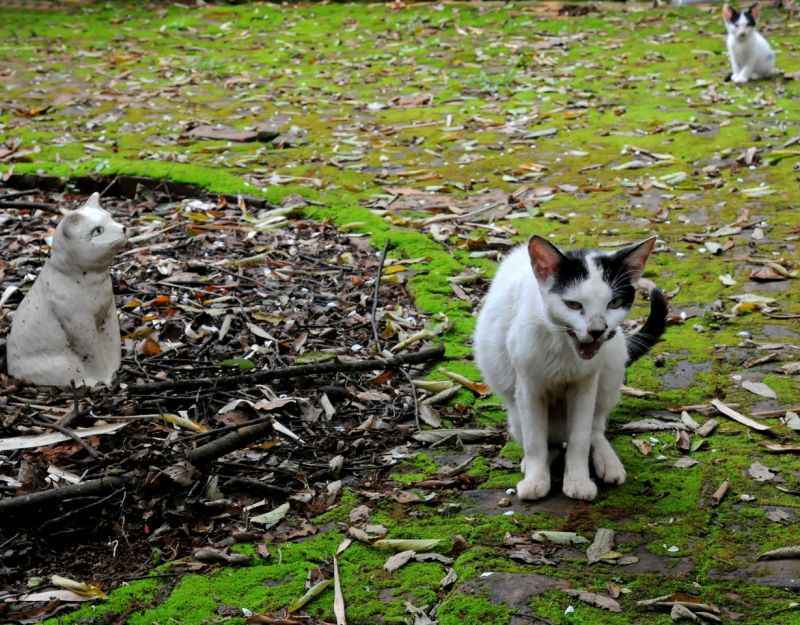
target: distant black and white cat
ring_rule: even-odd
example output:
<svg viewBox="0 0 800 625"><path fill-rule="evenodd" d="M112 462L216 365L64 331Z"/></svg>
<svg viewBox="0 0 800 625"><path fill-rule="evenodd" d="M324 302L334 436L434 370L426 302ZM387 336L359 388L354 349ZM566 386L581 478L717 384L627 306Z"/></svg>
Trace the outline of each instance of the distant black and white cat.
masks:
<svg viewBox="0 0 800 625"><path fill-rule="evenodd" d="M740 12L726 4L723 8L723 16L727 32L727 48L732 70L729 79L736 83L745 83L751 80L769 77L775 73L775 54L766 40L756 29L756 21L759 15L759 7L757 3Z"/></svg>
<svg viewBox="0 0 800 625"><path fill-rule="evenodd" d="M574 499L593 500L598 491L589 474L590 448L596 474L606 482L620 484L627 478L624 467L605 435L607 417L618 401L627 366L647 352L666 330L667 302L659 290L652 291L650 315L640 331L626 339L618 328L633 304L636 284L655 243L655 237L612 254L583 249L564 253L543 238L535 235L526 246L518 247L501 263L478 317L474 341L475 359L486 383L502 398L508 414L509 432L523 447L522 471L525 477L516 485L519 498L531 500L546 496L550 489L548 442L567 443L563 492Z"/></svg>

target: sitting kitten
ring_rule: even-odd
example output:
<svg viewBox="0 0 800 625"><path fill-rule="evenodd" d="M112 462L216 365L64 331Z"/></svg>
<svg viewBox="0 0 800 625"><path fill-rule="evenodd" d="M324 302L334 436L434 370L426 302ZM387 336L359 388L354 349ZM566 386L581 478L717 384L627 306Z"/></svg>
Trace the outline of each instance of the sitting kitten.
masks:
<svg viewBox="0 0 800 625"><path fill-rule="evenodd" d="M756 29L756 20L759 14L759 7L757 3L740 13L726 4L723 8L723 15L727 32L727 47L732 68L729 79L736 83L745 83L751 80L769 77L775 73L775 55L766 39Z"/></svg>
<svg viewBox="0 0 800 625"><path fill-rule="evenodd" d="M54 235L51 254L33 285L14 314L7 346L8 373L14 377L40 385L67 386L71 384L92 386L101 382L109 385L120 364L121 348L120 334L109 269L116 254L126 242L124 227L99 206L99 195L95 192L81 209L68 213L59 224Z"/></svg>
<svg viewBox="0 0 800 625"><path fill-rule="evenodd" d="M484 379L503 400L508 413L510 434L523 446L522 472L525 478L516 485L519 498L531 500L546 496L550 489L550 469L548 459L548 441L567 444L563 493L575 499L593 500L598 491L588 472L590 447L595 471L604 482L622 484L626 478L624 467L605 436L606 419L619 398L627 366L647 352L665 331L667 302L657 289L651 293L651 312L642 330L625 339L618 327L632 306L637 282L655 242L655 237L611 254L590 250L576 250L565 254L543 238L534 235L526 246L517 247L500 265L478 317L474 341L475 359Z"/></svg>

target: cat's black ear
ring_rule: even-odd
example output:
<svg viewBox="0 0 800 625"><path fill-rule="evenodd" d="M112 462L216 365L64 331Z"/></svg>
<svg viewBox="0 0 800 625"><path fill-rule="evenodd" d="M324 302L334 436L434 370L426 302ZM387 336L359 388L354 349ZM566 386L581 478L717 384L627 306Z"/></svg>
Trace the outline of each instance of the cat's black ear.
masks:
<svg viewBox="0 0 800 625"><path fill-rule="evenodd" d="M641 276L648 258L654 247L657 237L653 236L638 244L622 249L614 255L616 259L624 264L629 275L631 284L635 285Z"/></svg>
<svg viewBox="0 0 800 625"><path fill-rule="evenodd" d="M529 241L528 246L528 250L532 267L536 276L539 281L544 282L555 273L564 257L560 250L547 240L535 234Z"/></svg>
<svg viewBox="0 0 800 625"><path fill-rule="evenodd" d="M747 12L751 17L754 22L757 18L758 19L760 11L759 3L757 2L750 6Z"/></svg>
<svg viewBox="0 0 800 625"><path fill-rule="evenodd" d="M734 22L738 16L737 11L727 4L724 4L722 11L723 17L726 21L730 22Z"/></svg>
<svg viewBox="0 0 800 625"><path fill-rule="evenodd" d="M65 216L59 226L63 234L66 239L72 239L77 234L75 230L78 228L83 218L83 215L77 211L72 211Z"/></svg>

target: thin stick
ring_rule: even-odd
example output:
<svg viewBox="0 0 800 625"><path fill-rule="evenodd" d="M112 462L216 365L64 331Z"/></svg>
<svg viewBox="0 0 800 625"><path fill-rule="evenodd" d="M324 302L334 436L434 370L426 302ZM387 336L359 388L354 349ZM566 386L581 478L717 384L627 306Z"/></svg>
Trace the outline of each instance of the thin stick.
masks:
<svg viewBox="0 0 800 625"><path fill-rule="evenodd" d="M100 193L100 197L103 197L109 190L118 180L119 176L114 176L114 177L111 181Z"/></svg>
<svg viewBox="0 0 800 625"><path fill-rule="evenodd" d="M55 430L68 437L80 445L95 459L100 459L106 456L91 446L74 432L73 430L54 423L48 423L34 418L34 423L39 426Z"/></svg>
<svg viewBox="0 0 800 625"><path fill-rule="evenodd" d="M444 354L444 346L438 345L412 353L402 354L391 358L354 361L335 361L325 363L295 366L243 375L198 378L182 380L159 382L129 386L128 391L133 394L157 394L168 390L175 391L191 390L204 387L217 389L247 386L252 386L270 381L349 371L366 371L391 368L403 365L418 364L440 359Z"/></svg>
<svg viewBox="0 0 800 625"><path fill-rule="evenodd" d="M256 441L272 432L273 428L272 420L264 423L242 427L215 440L199 447L190 452L188 456L189 461L195 465L205 465L228 453L244 447L251 443Z"/></svg>
<svg viewBox="0 0 800 625"><path fill-rule="evenodd" d="M380 258L377 276L374 284L373 293L371 313L371 323L376 349L376 353L381 353L381 348L377 324L376 315L379 299L379 292L383 269L389 244L388 239L384 245Z"/></svg>
<svg viewBox="0 0 800 625"><path fill-rule="evenodd" d="M36 210L41 210L55 214L62 215L61 211L53 205L39 202L7 201L0 199L0 208L7 209Z"/></svg>
<svg viewBox="0 0 800 625"><path fill-rule="evenodd" d="M74 516L86 510L103 504L113 498L121 492L121 490L114 490L112 493L98 500L76 509L70 511L58 517L46 521L39 526L39 530L42 530L49 526L56 524L66 519Z"/></svg>
<svg viewBox="0 0 800 625"><path fill-rule="evenodd" d="M73 409L71 412L67 413L57 421L57 425L64 428L68 427L81 413L80 406L80 398L78 389L74 381L71 381L71 388L73 395Z"/></svg>
<svg viewBox="0 0 800 625"><path fill-rule="evenodd" d="M415 417L415 426L418 432L421 430L420 421L420 411L418 395L414 384L410 376L403 367L399 367L398 369L402 375L406 378L411 388L411 391L414 403Z"/></svg>
<svg viewBox="0 0 800 625"><path fill-rule="evenodd" d="M64 487L37 492L2 500L0 500L0 513L14 512L29 507L55 503L71 497L95 495L124 487L131 478L126 476L106 477L70 485Z"/></svg>
<svg viewBox="0 0 800 625"><path fill-rule="evenodd" d="M241 423L233 425L225 426L218 428L201 432L191 435L191 438L195 440L208 437L212 437L232 431L245 426L250 426L272 421L273 417L270 416L266 417L262 417L254 419Z"/></svg>
<svg viewBox="0 0 800 625"><path fill-rule="evenodd" d="M40 191L37 189L31 189L27 190L15 191L0 196L0 200L5 201L38 193Z"/></svg>

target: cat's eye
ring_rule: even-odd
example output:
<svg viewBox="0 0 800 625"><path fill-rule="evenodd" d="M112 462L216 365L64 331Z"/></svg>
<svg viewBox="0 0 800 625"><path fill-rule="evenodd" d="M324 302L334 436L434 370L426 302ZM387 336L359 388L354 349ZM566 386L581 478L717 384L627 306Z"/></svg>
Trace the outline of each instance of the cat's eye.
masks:
<svg viewBox="0 0 800 625"><path fill-rule="evenodd" d="M572 310L579 311L583 310L583 305L579 302L571 300L563 300L566 307Z"/></svg>
<svg viewBox="0 0 800 625"><path fill-rule="evenodd" d="M90 234L91 237L95 237L99 236L103 234L104 230L102 226L96 226L98 227L93 228Z"/></svg>
<svg viewBox="0 0 800 625"><path fill-rule="evenodd" d="M621 308L624 304L624 300L620 297L615 297L609 302L608 307L610 309L616 309Z"/></svg>

